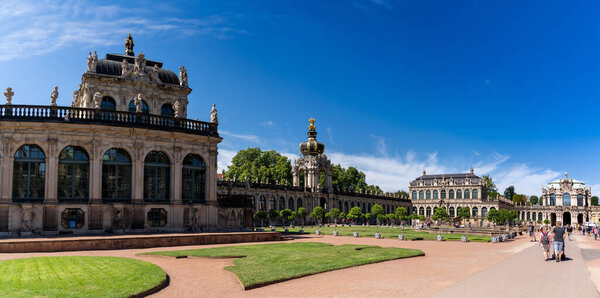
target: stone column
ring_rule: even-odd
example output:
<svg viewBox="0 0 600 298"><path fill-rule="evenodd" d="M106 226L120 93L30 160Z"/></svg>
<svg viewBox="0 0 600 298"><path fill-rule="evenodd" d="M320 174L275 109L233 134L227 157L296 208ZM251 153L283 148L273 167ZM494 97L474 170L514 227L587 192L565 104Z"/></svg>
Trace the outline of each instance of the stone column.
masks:
<svg viewBox="0 0 600 298"><path fill-rule="evenodd" d="M90 184L90 202L96 203L100 203L102 199L102 165L101 163L103 155L103 152L101 152L98 144L94 142L92 145L91 150L90 173L90 178L89 176Z"/></svg>
<svg viewBox="0 0 600 298"><path fill-rule="evenodd" d="M136 142L134 149L134 159L132 162L132 188L133 192L132 196L132 201L136 204L142 204L144 199L143 187L144 181L144 149L142 144Z"/></svg>
<svg viewBox="0 0 600 298"><path fill-rule="evenodd" d="M209 148L209 164L207 170L207 174L208 196L207 201L212 201L216 203L217 199L216 185L217 163L217 149L215 144L213 148Z"/></svg>
<svg viewBox="0 0 600 298"><path fill-rule="evenodd" d="M11 154L12 140L9 138L2 138L2 143L3 147L1 152L0 167L0 202L10 202L11 196L11 192L10 194L12 180L11 165L15 156Z"/></svg>
<svg viewBox="0 0 600 298"><path fill-rule="evenodd" d="M182 182L183 184L182 177L182 164L181 147L173 147L173 162L171 165L171 186L172 202L176 204L182 204Z"/></svg>
<svg viewBox="0 0 600 298"><path fill-rule="evenodd" d="M48 149L46 153L46 162L45 183L46 195L44 203L57 203L57 179L58 173L57 168L58 164L57 141L56 139L48 139Z"/></svg>

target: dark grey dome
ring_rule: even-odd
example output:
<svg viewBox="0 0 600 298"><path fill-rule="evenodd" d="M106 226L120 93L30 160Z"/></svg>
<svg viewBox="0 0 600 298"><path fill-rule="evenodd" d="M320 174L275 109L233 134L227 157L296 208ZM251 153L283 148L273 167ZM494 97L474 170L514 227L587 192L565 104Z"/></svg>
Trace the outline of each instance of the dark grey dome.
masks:
<svg viewBox="0 0 600 298"><path fill-rule="evenodd" d="M106 59L98 60L96 67L96 73L101 74L115 76L120 76L122 72L121 68L122 60L125 59L131 64L135 63L135 57L113 54L107 54ZM180 85L178 77L175 73L171 71L166 69L160 68L158 72L158 76L161 81L166 84L176 85ZM151 74L152 69L155 64L162 68L162 63L150 60L146 60L146 72Z"/></svg>

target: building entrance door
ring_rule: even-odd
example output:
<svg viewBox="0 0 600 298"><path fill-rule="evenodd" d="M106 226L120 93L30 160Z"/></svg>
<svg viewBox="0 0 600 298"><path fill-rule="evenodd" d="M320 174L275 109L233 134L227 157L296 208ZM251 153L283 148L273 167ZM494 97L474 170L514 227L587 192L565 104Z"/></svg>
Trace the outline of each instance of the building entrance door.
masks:
<svg viewBox="0 0 600 298"><path fill-rule="evenodd" d="M571 224L571 216L570 212L564 212L563 215L563 224L566 225Z"/></svg>
<svg viewBox="0 0 600 298"><path fill-rule="evenodd" d="M577 223L581 225L584 223L583 214L578 214L577 217Z"/></svg>
<svg viewBox="0 0 600 298"><path fill-rule="evenodd" d="M554 226L555 226L556 222L556 215L555 213L551 213L550 217L551 225Z"/></svg>

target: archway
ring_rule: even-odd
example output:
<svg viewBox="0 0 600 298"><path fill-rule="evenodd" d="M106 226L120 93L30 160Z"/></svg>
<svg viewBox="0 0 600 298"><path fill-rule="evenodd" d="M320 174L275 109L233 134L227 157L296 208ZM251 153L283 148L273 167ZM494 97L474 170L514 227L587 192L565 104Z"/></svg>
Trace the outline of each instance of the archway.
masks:
<svg viewBox="0 0 600 298"><path fill-rule="evenodd" d="M583 225L584 221L583 214L578 214L577 217L577 223L581 225Z"/></svg>
<svg viewBox="0 0 600 298"><path fill-rule="evenodd" d="M571 216L570 212L564 212L563 215L563 224L566 225L571 224Z"/></svg>
<svg viewBox="0 0 600 298"><path fill-rule="evenodd" d="M552 227L553 226L556 224L556 215L555 213L551 213L550 219Z"/></svg>

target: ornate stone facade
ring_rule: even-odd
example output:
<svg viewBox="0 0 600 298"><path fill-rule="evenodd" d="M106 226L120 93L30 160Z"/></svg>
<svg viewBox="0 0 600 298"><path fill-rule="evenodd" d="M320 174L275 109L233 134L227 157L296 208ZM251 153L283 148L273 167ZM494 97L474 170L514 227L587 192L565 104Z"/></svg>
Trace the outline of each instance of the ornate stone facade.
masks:
<svg viewBox="0 0 600 298"><path fill-rule="evenodd" d="M457 211L459 207L468 207L470 211L471 220L481 223L486 222L486 215L489 210L496 209L514 209L514 205L509 201L501 197L497 198L489 198L487 195L487 188L485 182L479 176L475 175L473 169L468 173L427 175L423 170L423 175L410 182L409 189L412 205L412 212L430 218L434 213L436 209L442 207L446 209L451 218L457 217Z"/></svg>

